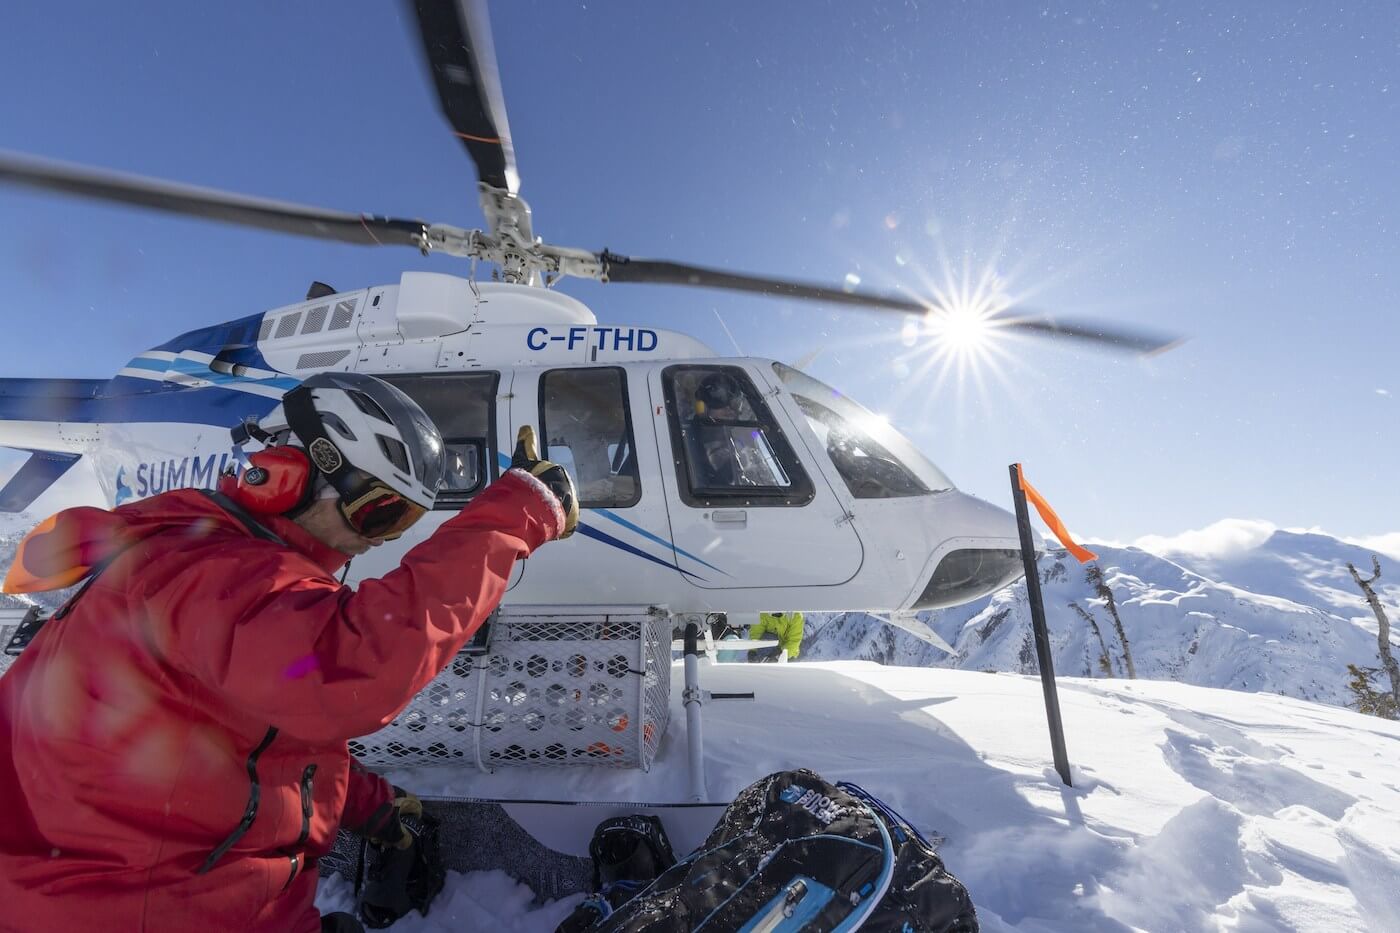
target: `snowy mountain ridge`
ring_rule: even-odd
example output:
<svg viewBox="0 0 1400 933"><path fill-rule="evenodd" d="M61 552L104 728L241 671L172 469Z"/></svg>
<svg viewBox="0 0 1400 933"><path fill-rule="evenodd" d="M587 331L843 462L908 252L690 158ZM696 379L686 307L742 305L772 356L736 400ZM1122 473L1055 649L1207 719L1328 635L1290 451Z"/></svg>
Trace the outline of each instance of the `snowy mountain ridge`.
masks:
<svg viewBox="0 0 1400 933"><path fill-rule="evenodd" d="M1100 559L1082 567L1063 550L1051 549L1040 560L1041 582L1057 675L1091 678L1143 678L1249 691L1263 691L1344 706L1353 699L1347 688L1347 665L1377 666L1376 620L1345 565L1350 560L1367 579L1372 575L1372 552L1323 534L1276 531L1258 545L1230 556L1158 555L1136 548L1092 544ZM866 659L888 664L1027 673L1036 671L1026 584L1022 581L968 605L921 614L926 624L958 650L952 658L912 636L859 612L811 616L802 654L808 660ZM1382 573L1375 586L1392 622L1400 622L1400 561L1378 556Z"/></svg>

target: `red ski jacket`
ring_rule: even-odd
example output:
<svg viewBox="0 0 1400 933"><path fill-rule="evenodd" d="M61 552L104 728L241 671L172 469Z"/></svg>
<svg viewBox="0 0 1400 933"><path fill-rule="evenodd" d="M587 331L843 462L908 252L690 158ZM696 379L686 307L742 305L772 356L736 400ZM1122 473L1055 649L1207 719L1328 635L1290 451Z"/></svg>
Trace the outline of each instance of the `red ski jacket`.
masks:
<svg viewBox="0 0 1400 933"><path fill-rule="evenodd" d="M390 794L389 787L351 761L346 742L387 724L453 657L502 598L513 563L559 534L563 517L552 495L531 476L511 470L404 557L398 569L350 589L332 576L345 559L284 518L263 522L285 544L260 538L203 493L182 489L110 511L74 508L46 521L25 540L6 586L12 590L65 584L110 560L66 616L49 622L0 681L0 931L267 931L305 933L319 931L314 860L329 850L339 826L361 827Z"/></svg>

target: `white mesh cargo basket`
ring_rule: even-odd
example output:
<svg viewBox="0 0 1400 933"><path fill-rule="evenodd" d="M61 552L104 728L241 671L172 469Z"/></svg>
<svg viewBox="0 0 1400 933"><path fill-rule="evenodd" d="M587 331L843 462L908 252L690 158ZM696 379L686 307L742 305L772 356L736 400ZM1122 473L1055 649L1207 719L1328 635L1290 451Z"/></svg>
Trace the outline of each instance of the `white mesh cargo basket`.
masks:
<svg viewBox="0 0 1400 933"><path fill-rule="evenodd" d="M665 612L634 607L594 609L586 612L533 608L527 610L504 609L491 621L489 653L475 656L461 654L383 730L349 742L351 751L372 767L472 763L489 772L499 765L556 766L587 764L648 769L670 719L671 621Z"/></svg>

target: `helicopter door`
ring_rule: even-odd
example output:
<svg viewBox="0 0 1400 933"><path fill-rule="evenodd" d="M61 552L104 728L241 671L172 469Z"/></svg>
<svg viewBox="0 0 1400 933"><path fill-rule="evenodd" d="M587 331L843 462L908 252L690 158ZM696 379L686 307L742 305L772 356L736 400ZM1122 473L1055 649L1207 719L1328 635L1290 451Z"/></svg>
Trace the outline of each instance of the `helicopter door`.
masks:
<svg viewBox="0 0 1400 933"><path fill-rule="evenodd" d="M665 465L662 472L678 566L689 583L705 589L838 585L852 578L861 566L864 548L846 512L819 469L803 465L790 438L798 436L786 412L763 401L769 385L744 366L711 364L679 364L652 371L649 386L657 427L657 442Z"/></svg>
<svg viewBox="0 0 1400 933"><path fill-rule="evenodd" d="M574 365L549 369L522 369L515 372L513 408L515 424L534 423L538 428L542 456L565 467L575 481L581 513L578 531L571 539L538 551L529 561L531 578L521 598L533 603L559 604L578 600L583 593L594 604L619 603L624 595L649 590L661 594L675 580L666 504L656 477L661 469L649 433L649 400L643 367ZM632 372L639 379L635 389L628 384Z"/></svg>

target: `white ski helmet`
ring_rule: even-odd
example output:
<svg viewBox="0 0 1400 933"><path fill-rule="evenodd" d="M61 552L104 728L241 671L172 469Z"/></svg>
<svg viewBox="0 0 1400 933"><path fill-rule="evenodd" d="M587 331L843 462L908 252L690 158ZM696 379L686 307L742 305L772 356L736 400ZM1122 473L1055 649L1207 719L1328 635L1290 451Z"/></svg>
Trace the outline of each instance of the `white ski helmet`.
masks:
<svg viewBox="0 0 1400 933"><path fill-rule="evenodd" d="M307 453L315 469L335 488L344 507L358 505L375 488L385 487L422 511L431 509L446 472L444 443L437 427L417 403L399 389L371 375L355 373L317 373L284 395L283 402L257 423L263 441L297 442Z"/></svg>

